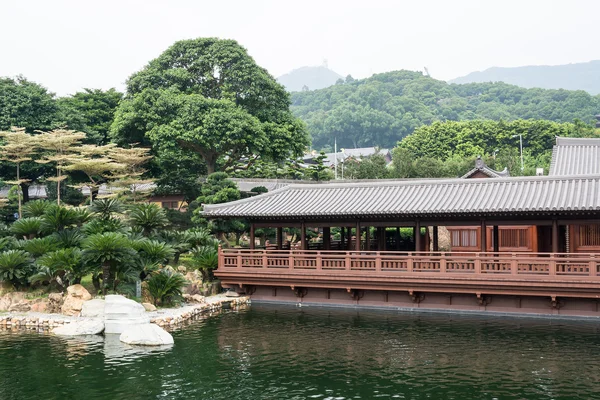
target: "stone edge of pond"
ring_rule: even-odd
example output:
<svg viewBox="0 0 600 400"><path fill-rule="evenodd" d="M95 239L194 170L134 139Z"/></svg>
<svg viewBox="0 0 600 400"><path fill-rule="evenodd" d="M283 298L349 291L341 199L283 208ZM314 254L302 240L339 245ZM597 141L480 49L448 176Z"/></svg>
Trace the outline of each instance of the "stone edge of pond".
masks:
<svg viewBox="0 0 600 400"><path fill-rule="evenodd" d="M160 309L152 312L148 312L151 322L163 327L170 327L177 326L199 315L221 310L226 304L232 308L250 304L250 297L242 297L230 298L218 295L206 298L206 303L189 304L179 308ZM0 313L0 330L25 329L48 330L87 318L67 316L59 314L47 314L31 312L21 313Z"/></svg>

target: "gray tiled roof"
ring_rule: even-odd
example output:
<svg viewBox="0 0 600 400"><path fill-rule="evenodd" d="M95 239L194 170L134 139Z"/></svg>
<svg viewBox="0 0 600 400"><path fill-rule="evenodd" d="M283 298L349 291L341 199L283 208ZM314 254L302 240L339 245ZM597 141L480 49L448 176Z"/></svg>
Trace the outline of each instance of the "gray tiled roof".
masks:
<svg viewBox="0 0 600 400"><path fill-rule="evenodd" d="M553 149L552 159L549 172L550 176L584 175L600 174L600 139L588 138L568 138L556 137L556 144Z"/></svg>
<svg viewBox="0 0 600 400"><path fill-rule="evenodd" d="M208 217L286 218L308 218L334 216L362 216L495 215L529 213L546 214L592 212L595 218L600 217L600 175L586 177L570 177L566 178L534 177L484 179L449 179L427 180L383 181L338 184L334 183L313 185L293 184L281 189L250 198L224 204L206 205L203 213Z"/></svg>
<svg viewBox="0 0 600 400"><path fill-rule="evenodd" d="M325 153L326 158L323 161L324 165L332 166L336 164L336 154L338 163L344 162L348 158L354 158L359 159L362 157L369 157L375 154L379 154L387 158L387 162L391 161L391 158L389 149L373 147L366 147L364 148L350 148L341 150L337 153ZM309 163L320 154L316 152L313 154L309 154L304 157L304 161Z"/></svg>
<svg viewBox="0 0 600 400"><path fill-rule="evenodd" d="M478 157L475 164L475 167L462 176L461 178L465 179L469 178L476 173L480 172L486 175L491 178L507 177L511 175L506 167L502 171L498 171L494 170L486 165L484 161L479 157Z"/></svg>

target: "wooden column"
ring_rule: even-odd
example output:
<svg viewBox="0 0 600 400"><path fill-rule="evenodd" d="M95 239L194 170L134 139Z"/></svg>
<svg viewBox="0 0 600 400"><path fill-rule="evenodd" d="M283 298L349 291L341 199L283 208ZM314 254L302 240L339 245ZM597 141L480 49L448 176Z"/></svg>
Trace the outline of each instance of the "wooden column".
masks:
<svg viewBox="0 0 600 400"><path fill-rule="evenodd" d="M371 249L371 241L370 228L368 225L365 229L366 240L365 245L365 249L366 251L370 251Z"/></svg>
<svg viewBox="0 0 600 400"><path fill-rule="evenodd" d="M353 228L348 227L346 230L346 250L352 250L351 247L352 229Z"/></svg>
<svg viewBox="0 0 600 400"><path fill-rule="evenodd" d="M306 250L307 249L306 230L306 225L304 221L301 224L301 248L302 250Z"/></svg>
<svg viewBox="0 0 600 400"><path fill-rule="evenodd" d="M486 221L482 219L481 222L480 240L481 246L481 252L486 252L487 250L487 238L486 225Z"/></svg>
<svg viewBox="0 0 600 400"><path fill-rule="evenodd" d="M433 226L432 230L433 232L433 251L435 252L439 251L439 237L438 226Z"/></svg>
<svg viewBox="0 0 600 400"><path fill-rule="evenodd" d="M493 228L493 239L492 237L493 243L493 251L495 252L499 252L499 227L498 225L494 225Z"/></svg>
<svg viewBox="0 0 600 400"><path fill-rule="evenodd" d="M385 251L385 243L386 245L385 232L386 232L385 227L378 227L378 251Z"/></svg>
<svg viewBox="0 0 600 400"><path fill-rule="evenodd" d="M331 248L331 234L330 227L324 227L323 230L323 249L326 250L330 250Z"/></svg>
<svg viewBox="0 0 600 400"><path fill-rule="evenodd" d="M400 227L396 227L396 250L400 250L400 237L401 239L400 231Z"/></svg>
<svg viewBox="0 0 600 400"><path fill-rule="evenodd" d="M250 239L249 248L251 249L255 249L255 226L252 222L250 225Z"/></svg>
<svg viewBox="0 0 600 400"><path fill-rule="evenodd" d="M552 240L551 238L552 244L552 253L558 253L559 251L559 242L558 244L559 238L559 229L558 222L555 218L552 222Z"/></svg>
<svg viewBox="0 0 600 400"><path fill-rule="evenodd" d="M340 229L340 249L344 249L345 245L345 229L346 228L342 227Z"/></svg>
<svg viewBox="0 0 600 400"><path fill-rule="evenodd" d="M277 248L278 250L282 250L283 246L283 229L282 227L278 227L277 230Z"/></svg>
<svg viewBox="0 0 600 400"><path fill-rule="evenodd" d="M417 220L414 229L414 235L415 251L421 251L421 226L420 221Z"/></svg>
<svg viewBox="0 0 600 400"><path fill-rule="evenodd" d="M359 220L357 220L356 225L356 233L355 237L356 237L355 249L356 251L360 251L362 249L360 248L361 242L360 238L361 236L361 225Z"/></svg>

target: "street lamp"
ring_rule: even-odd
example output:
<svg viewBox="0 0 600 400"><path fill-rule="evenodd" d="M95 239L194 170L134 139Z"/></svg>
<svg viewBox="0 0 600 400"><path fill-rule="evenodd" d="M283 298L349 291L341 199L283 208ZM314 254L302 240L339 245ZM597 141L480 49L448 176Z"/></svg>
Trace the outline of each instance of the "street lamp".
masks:
<svg viewBox="0 0 600 400"><path fill-rule="evenodd" d="M517 134L519 135L514 135L510 138L514 138L519 137L520 139L520 151L521 167L521 171L525 170L524 169L523 151L523 147L522 134Z"/></svg>

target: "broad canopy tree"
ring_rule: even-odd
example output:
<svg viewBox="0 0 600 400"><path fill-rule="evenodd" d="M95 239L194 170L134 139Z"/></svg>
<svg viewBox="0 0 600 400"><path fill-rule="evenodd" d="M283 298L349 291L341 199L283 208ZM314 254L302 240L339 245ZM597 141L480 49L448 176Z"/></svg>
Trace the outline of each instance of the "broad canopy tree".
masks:
<svg viewBox="0 0 600 400"><path fill-rule="evenodd" d="M205 163L208 174L244 159L251 163L257 159L279 161L302 154L309 141L304 124L291 114L289 95L264 68L257 65L244 48L234 41L214 38L202 38L177 42L139 72L129 77L126 97L117 110L111 133L116 142L151 142L157 153L163 146L170 147L174 141L182 151L199 154Z"/></svg>

